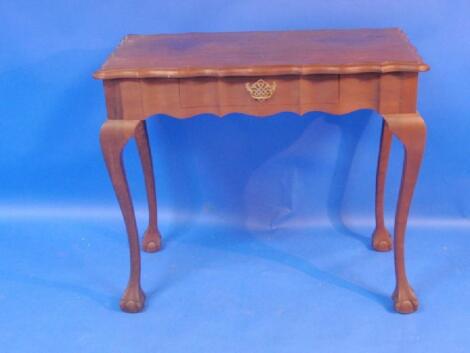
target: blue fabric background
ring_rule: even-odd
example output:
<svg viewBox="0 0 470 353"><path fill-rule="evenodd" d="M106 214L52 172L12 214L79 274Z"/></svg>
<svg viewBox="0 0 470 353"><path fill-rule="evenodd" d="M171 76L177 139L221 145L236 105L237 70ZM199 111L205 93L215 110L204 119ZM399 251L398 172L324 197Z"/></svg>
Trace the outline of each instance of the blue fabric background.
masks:
<svg viewBox="0 0 470 353"><path fill-rule="evenodd" d="M2 314L0 340L7 351L114 352L144 351L152 347L168 352L331 352L352 351L397 352L411 346L413 352L468 351L469 306L462 298L470 280L465 252L470 224L470 20L470 1L401 1L281 1L277 0L223 1L0 1L0 252L0 304ZM139 316L127 316L117 311L117 301L126 279L127 259L125 232L98 145L98 132L106 114L101 83L90 78L125 33L271 30L368 27L402 27L432 70L420 77L419 110L428 123L428 145L410 216L409 267L421 287L416 288L424 304L418 314L404 318L391 313L388 297L393 288L392 255L374 254L367 248L373 225L373 197L381 119L372 111L358 111L341 117L312 112L302 117L286 112L264 120L234 113L222 119L205 115L182 121L163 116L152 117L148 123L157 182L160 222L167 246L162 255L143 256L145 274L150 291L149 308ZM141 230L146 220L144 187L134 142L129 143L125 156ZM401 172L402 150L395 140L387 183L386 216L391 225ZM379 270L356 279L356 272L386 265L386 276ZM441 285L433 284L438 276L450 278ZM377 265L361 263L369 256ZM308 238L311 232L326 236ZM159 262L152 269L144 263ZM29 344L21 340L29 332ZM321 292L331 284L335 290ZM399 331L395 336L386 326ZM430 324L439 317L440 325ZM309 288L312 278L319 280Z"/></svg>

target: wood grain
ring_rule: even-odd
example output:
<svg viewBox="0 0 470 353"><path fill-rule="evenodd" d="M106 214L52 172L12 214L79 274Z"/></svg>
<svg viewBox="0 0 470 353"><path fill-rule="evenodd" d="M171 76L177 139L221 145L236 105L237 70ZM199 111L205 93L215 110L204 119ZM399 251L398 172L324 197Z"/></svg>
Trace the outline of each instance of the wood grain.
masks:
<svg viewBox="0 0 470 353"><path fill-rule="evenodd" d="M321 74L348 74L370 72L384 73L389 72L414 72L425 71L429 69L402 31L397 28L380 29L328 30L304 31L201 33L150 35L127 35L99 70L93 76L98 79L129 78L173 78L204 77L298 75Z"/></svg>
<svg viewBox="0 0 470 353"><path fill-rule="evenodd" d="M418 73L429 69L400 29L361 29L352 30L224 33L198 33L142 36L134 35L127 36L94 77L103 80L108 118L101 131L101 143L107 167L121 208L128 233L131 259L131 273L128 286L121 301L122 311L137 312L144 308L145 296L140 286L140 258L137 227L131 198L122 160L122 151L127 141L132 137L136 138L144 172L149 210L149 224L144 238L143 249L150 252L160 249L161 236L157 226L157 207L151 155L144 119L157 114L165 114L178 118L188 118L201 113L210 113L221 116L236 112L263 117L286 111L302 114L313 111L342 114L361 109L374 109L384 117L378 165L376 188L376 226L372 241L373 249L384 251L392 249L392 241L384 223L384 197L385 181L392 136L396 136L403 144L405 151L404 167L395 221L394 241L395 253L396 287L393 297L396 311L409 314L417 309L418 301L406 277L404 259L404 238L411 200L424 151L425 135L425 122L417 112ZM261 101L252 95L246 87L261 79L276 89L268 98Z"/></svg>
<svg viewBox="0 0 470 353"><path fill-rule="evenodd" d="M350 75L287 75L263 77L258 76L248 77L208 77L177 79L160 79L156 78L134 79L114 79L104 80L105 92L108 110L108 119L121 119L142 120L156 114L165 114L177 118L189 118L198 114L209 113L221 116L236 112L259 116L267 116L282 112L291 112L302 114L313 111L319 111L335 114L344 114L360 109L373 109L381 113L415 113L416 107L417 73L403 72L384 73L366 73ZM276 82L276 91L271 98L263 102L255 101L246 89L245 84L254 82L260 78L265 78L269 83Z"/></svg>

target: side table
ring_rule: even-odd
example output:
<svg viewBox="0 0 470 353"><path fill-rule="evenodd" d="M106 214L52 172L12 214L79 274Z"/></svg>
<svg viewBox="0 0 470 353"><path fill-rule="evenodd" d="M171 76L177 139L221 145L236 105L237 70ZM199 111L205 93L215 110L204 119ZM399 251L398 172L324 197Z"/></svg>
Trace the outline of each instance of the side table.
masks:
<svg viewBox="0 0 470 353"><path fill-rule="evenodd" d="M402 177L395 219L394 236L396 286L393 296L395 310L401 313L412 313L418 308L418 301L407 279L404 260L404 239L409 209L423 154L426 135L425 122L416 110L418 74L429 69L400 29L384 29L330 30L270 32L200 33L126 36L100 69L94 73L94 78L103 80L108 117L101 130L100 139L105 160L124 219L130 245L130 278L120 304L123 311L136 312L143 310L145 299L140 282L141 265L138 233L132 201L122 160L122 150L130 138L135 138L144 172L149 212L149 224L143 239L143 250L153 253L161 248L161 237L157 224L157 207L152 162L145 121L150 116L164 114L183 119L202 113L210 113L221 116L234 112L263 116L288 111L302 114L312 111L319 111L335 114L344 114L360 109L374 109L383 119L377 174L375 208L376 226L372 239L372 247L379 252L392 250L392 239L384 224L384 187L392 136L396 136L402 143L405 151Z"/></svg>

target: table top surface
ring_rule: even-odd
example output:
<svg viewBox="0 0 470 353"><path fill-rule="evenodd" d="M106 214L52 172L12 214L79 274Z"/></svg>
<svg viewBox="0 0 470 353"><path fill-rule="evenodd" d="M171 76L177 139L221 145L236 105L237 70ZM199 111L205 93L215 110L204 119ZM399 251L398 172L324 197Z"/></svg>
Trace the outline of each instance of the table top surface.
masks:
<svg viewBox="0 0 470 353"><path fill-rule="evenodd" d="M99 70L94 73L96 79L134 78L178 78L201 77L251 76L326 74L380 73L405 71L412 72L426 71L430 68L423 61L404 33L397 28L377 29L327 30L267 32L186 33L182 34L141 35L127 35Z"/></svg>

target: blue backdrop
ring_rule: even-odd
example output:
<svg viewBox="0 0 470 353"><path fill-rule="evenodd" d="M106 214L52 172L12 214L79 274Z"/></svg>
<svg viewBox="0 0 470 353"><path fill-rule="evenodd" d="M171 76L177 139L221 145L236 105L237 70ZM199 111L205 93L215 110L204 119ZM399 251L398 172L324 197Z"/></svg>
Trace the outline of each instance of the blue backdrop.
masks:
<svg viewBox="0 0 470 353"><path fill-rule="evenodd" d="M131 337L152 347L173 347L173 351L189 351L182 341L199 352L234 351L305 352L315 341L320 351L340 352L343 344L361 351L394 351L411 344L416 352L452 346L456 352L468 345L469 307L457 293L468 288L468 263L461 249L470 242L465 235L470 225L470 116L470 2L466 0L402 1L282 1L278 0L206 1L0 1L0 250L5 250L0 261L0 303L10 330L1 329L0 340L13 352L19 343L22 320L28 321L33 341L48 347L55 331L64 333L61 351L92 351L113 334L131 325L142 330ZM173 283L170 274L147 285L155 290L155 312L148 316L150 309L133 320L117 311L117 299L126 281L127 259L124 229L99 149L98 132L106 114L101 82L90 77L124 35L175 32L269 30L360 27L402 27L432 70L420 77L419 110L428 123L428 141L425 159L413 203L410 221L416 232L414 255L408 255L417 268L416 279L427 273L428 283L421 288L435 294L412 319L397 317L379 305L360 329L353 319L372 304L362 297L385 304L393 286L390 254L372 254L366 249L372 229L374 185L381 119L372 111L360 111L340 117L314 112L301 117L287 112L268 119L254 119L237 113L221 119L207 115L181 121L158 115L148 121L156 176L161 228L168 242L167 254L143 260L157 262L159 269L144 268L150 276L180 266ZM321 281L308 295L274 287L284 302L298 301L298 306L282 307L266 288L276 283L288 283L294 276L287 271L263 285L268 292L253 292L260 277L251 284L212 293L230 278L244 280L243 271L253 276L269 272L264 263L247 265L252 257L272 260ZM345 253L332 251L344 247L352 256L349 267L359 266L357 255L386 260L387 281L376 296L367 291L382 278L380 272L357 279L354 274L325 265L332 273L308 265L328 239L333 243L323 248L340 264ZM135 146L132 142L124 154L141 227L145 221L145 194ZM386 213L389 224L393 216L402 162L401 146L394 142L387 186ZM229 269L194 283L184 275L194 265L206 269L206 257L219 256L218 271L229 263ZM377 324L407 330L377 347ZM207 312L200 312L189 303L175 309L197 290L207 290L207 281L215 283L200 300ZM443 325L452 323L453 334L444 338L437 335L428 318L438 318L437 311ZM266 245L273 237L287 253L245 244L241 239L259 239ZM247 302L222 304L228 292L253 295ZM353 309L339 314L336 304L308 305L315 295ZM310 239L305 234L320 227L338 238ZM440 287L430 285L437 274L455 279ZM121 337L116 342L123 352L131 351L131 342ZM339 300L352 292L360 295L357 304ZM333 284L338 294L321 293L322 283ZM61 315L64 311L83 320L73 324ZM162 331L156 336L142 327L157 325ZM161 286L171 288L164 310L165 293L158 295ZM101 321L104 332L84 328ZM31 308L36 308L41 323L33 324ZM333 340L339 332L348 332L344 343ZM293 280L302 289L312 278ZM287 319L297 330L295 334L284 327ZM49 307L65 299L62 311ZM228 344L220 338L227 335L239 343ZM297 247L284 244L291 233ZM255 339L250 334L257 324L261 331ZM306 241L316 251L303 253ZM23 351L38 351L34 345L27 347L23 341ZM104 265L101 275L89 275ZM35 293L42 301L35 303L30 294ZM242 308L243 320L233 307ZM453 312L448 307L460 306L461 311ZM274 310L274 317L259 319ZM100 254L110 255L108 260L100 260ZM424 243L431 248L419 253ZM389 336L383 326L379 335ZM199 258L189 249L199 249ZM444 298L455 290L455 298ZM74 294L78 300L66 302Z"/></svg>

